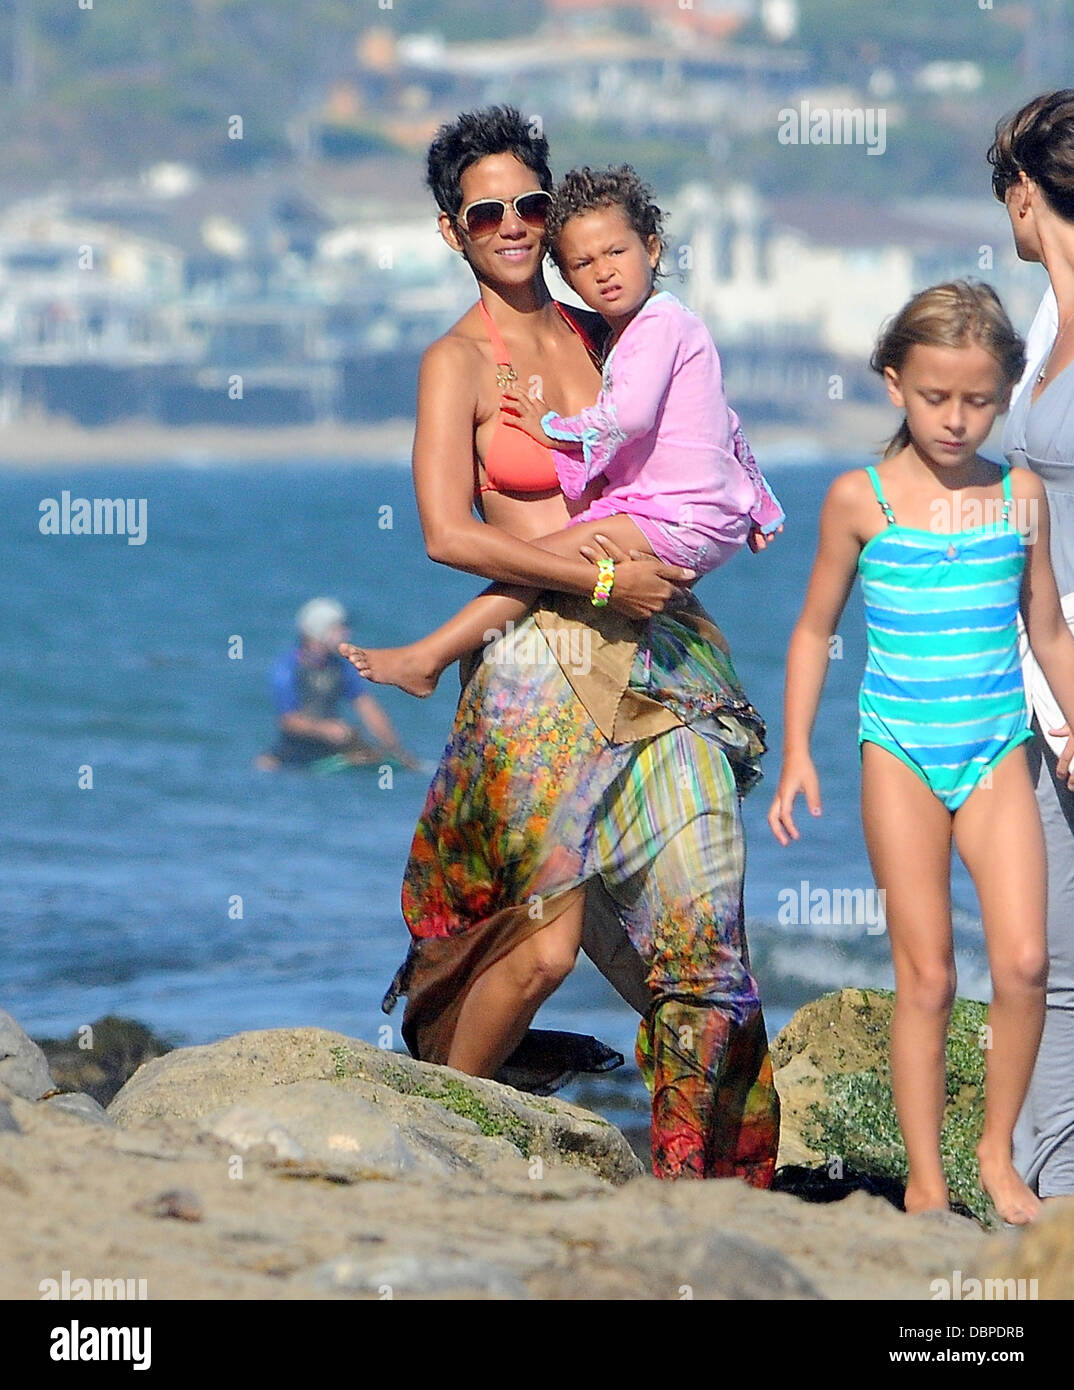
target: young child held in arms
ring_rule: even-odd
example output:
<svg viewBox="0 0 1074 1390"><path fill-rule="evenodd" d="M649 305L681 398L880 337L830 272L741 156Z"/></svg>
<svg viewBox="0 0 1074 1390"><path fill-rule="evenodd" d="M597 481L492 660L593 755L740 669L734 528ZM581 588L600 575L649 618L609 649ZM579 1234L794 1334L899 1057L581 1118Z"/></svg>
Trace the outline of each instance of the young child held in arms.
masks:
<svg viewBox="0 0 1074 1390"><path fill-rule="evenodd" d="M830 642L857 574L861 575L867 631L867 658L859 697L863 827L875 881L884 894L896 985L891 1044L892 1092L910 1166L904 1205L909 1212L947 1208L948 1195L939 1146L945 1101L945 1040L956 984L950 905L950 855L953 840L978 893L992 979L984 1123L977 1151L981 1183L1004 1221L1022 1225L1035 1219L1042 1205L1012 1164L1012 1133L1030 1078L1042 1030L1046 972L1044 846L1024 744L1031 736L1019 660L1017 620L1021 610L1033 650L1069 724L1074 714L1074 641L1063 618L1049 558L1049 521L1044 489L1034 473L993 463L977 454L1024 368L1023 345L992 289L981 283L953 282L921 291L886 326L870 362L906 417L879 464L838 476L824 500L816 561L787 656L783 766L768 822L781 845L798 838L792 807L800 791L814 817L821 813L819 779L810 755L810 738L828 665ZM1067 778L1074 743L1066 727L1059 774Z"/></svg>
<svg viewBox="0 0 1074 1390"><path fill-rule="evenodd" d="M566 280L588 306L601 314L611 329L599 400L575 417L563 418L510 385L503 393L504 420L552 450L562 492L577 500L600 474L606 479L600 496L561 531L533 543L561 553L592 555L604 536L623 551L645 553L700 575L724 563L745 543L760 549L785 518L761 473L724 394L719 357L705 325L670 292L655 288L662 243L662 214L632 168L603 171L572 170L558 187L546 234L551 252ZM495 584L433 633L403 648L371 649L344 644L339 649L369 680L398 686L415 695L429 695L444 668L527 614L538 590ZM614 584L614 560L599 558L592 603L606 605Z"/></svg>

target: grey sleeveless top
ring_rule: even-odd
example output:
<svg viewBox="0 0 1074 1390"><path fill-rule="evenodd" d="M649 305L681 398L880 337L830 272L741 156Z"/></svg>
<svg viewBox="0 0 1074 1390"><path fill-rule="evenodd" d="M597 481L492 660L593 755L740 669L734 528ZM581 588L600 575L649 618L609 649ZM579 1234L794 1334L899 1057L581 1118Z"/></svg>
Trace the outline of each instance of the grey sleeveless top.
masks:
<svg viewBox="0 0 1074 1390"><path fill-rule="evenodd" d="M1035 403L1031 398L1032 388L1045 356L1036 363L1024 389L1010 410L1002 439L1003 451L1010 464L1030 467L1044 482L1049 508L1051 529L1050 550L1052 563L1060 595L1074 591L1074 363L1069 364L1047 386Z"/></svg>

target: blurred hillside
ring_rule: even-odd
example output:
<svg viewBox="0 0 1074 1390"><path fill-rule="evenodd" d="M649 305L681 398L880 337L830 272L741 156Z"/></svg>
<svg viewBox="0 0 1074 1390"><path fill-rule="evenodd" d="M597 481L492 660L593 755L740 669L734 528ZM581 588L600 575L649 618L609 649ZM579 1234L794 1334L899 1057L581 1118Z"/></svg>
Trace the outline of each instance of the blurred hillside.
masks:
<svg viewBox="0 0 1074 1390"><path fill-rule="evenodd" d="M210 174L310 156L340 158L421 148L434 121L471 100L513 98L555 123L557 162L572 160L607 139L659 181L707 176L730 163L763 192L834 188L875 196L896 180L903 191L939 182L954 193L980 190L982 150L997 116L1035 89L1062 84L1074 14L1073 0L978 0L949 8L914 0L891 6L852 0L643 0L612 6L577 0L363 0L97 0L0 0L0 171L20 190L52 178L130 173L160 159L188 161ZM838 149L813 150L809 159L773 139L777 104L809 91L838 100L885 103L900 134L883 160L846 159ZM707 58L710 82L722 67L739 100L711 106L711 139L684 138L686 126L659 112L676 83L687 99L699 80L690 67L699 54ZM566 66L577 45L600 48L604 41L612 75L588 110L556 98L556 60ZM657 95L624 112L617 39L671 66ZM550 44L552 68L527 62L526 51ZM633 57L624 66L631 84L642 64Z"/></svg>

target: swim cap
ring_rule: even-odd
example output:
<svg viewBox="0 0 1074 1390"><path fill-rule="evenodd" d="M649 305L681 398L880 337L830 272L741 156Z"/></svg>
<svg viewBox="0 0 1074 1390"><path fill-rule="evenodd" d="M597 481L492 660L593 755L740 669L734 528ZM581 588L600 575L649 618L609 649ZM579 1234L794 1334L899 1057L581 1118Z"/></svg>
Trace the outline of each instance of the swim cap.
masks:
<svg viewBox="0 0 1074 1390"><path fill-rule="evenodd" d="M334 626L347 624L347 612L336 599L327 597L316 597L302 606L296 615L296 627L301 635L315 641L325 641L327 632Z"/></svg>

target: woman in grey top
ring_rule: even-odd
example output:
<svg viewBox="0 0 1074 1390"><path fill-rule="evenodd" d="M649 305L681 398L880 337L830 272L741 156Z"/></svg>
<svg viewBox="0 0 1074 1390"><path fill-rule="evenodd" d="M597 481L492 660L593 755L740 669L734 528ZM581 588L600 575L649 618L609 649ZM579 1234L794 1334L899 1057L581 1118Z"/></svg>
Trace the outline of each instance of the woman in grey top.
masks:
<svg viewBox="0 0 1074 1390"><path fill-rule="evenodd" d="M987 158L993 167L993 190L1007 207L1019 259L1045 264L1058 307L1058 327L1040 346L1008 418L1002 447L1008 459L1035 471L1044 482L1051 519L1051 559L1061 596L1074 592L1074 88L1040 96L999 124ZM1049 969L1045 1025L1034 1074L1015 1135L1015 1164L1025 1180L1043 1198L1074 1193L1074 793L1067 787L1067 767L1059 764L1035 717L1031 757L1047 845Z"/></svg>

